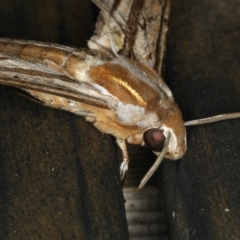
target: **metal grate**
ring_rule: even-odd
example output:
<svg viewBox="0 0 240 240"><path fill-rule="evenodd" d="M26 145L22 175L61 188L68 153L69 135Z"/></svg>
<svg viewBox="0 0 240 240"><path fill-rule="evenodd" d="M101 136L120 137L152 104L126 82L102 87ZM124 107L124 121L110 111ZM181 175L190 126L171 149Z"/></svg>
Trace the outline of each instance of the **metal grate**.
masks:
<svg viewBox="0 0 240 240"><path fill-rule="evenodd" d="M147 171L152 164L154 157L150 151L141 147L137 146L129 145L128 148L131 161L130 163L129 170L124 187L123 191L126 202L125 205L127 219L130 237L131 240L167 240L166 227L164 220L163 207L160 191L157 185L156 177L153 177L143 190L137 192L136 189L141 179Z"/></svg>

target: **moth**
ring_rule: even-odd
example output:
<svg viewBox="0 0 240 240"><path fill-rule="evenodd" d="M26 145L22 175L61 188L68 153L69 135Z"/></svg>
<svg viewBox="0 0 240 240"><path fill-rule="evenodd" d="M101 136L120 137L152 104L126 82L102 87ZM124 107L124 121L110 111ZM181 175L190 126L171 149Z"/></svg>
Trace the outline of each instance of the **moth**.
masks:
<svg viewBox="0 0 240 240"><path fill-rule="evenodd" d="M119 1L116 5L114 0L92 0L101 10L96 26L96 31L88 43L89 49L78 49L54 44L37 42L6 39L0 39L0 84L17 87L29 93L33 98L38 100L47 106L68 111L83 117L101 131L114 136L122 152L123 161L120 167L120 174L122 182L127 174L129 158L125 142L146 146L157 155L156 161L143 178L138 188L141 189L156 170L164 157L173 160L181 158L187 150L186 126L201 124L232 118L240 117L240 113L225 114L209 118L190 121L184 123L181 112L174 100L171 91L163 80L161 74L166 39L167 25L170 9L170 0L160 1L155 0L147 1L129 0Z"/></svg>
<svg viewBox="0 0 240 240"><path fill-rule="evenodd" d="M46 105L52 107L72 112L83 117L94 124L100 131L114 136L123 154L123 162L120 169L121 179L124 180L128 167L129 159L125 142L136 144L145 145L153 151L160 152L159 159L166 157L174 160L182 157L186 150L186 135L184 123L179 109L173 98L170 90L162 80L160 86L156 85L160 78L155 71L133 60L122 57L111 57L96 51L92 51L85 49L77 49L50 44L14 40L0 39L0 83L11 86L21 88Z"/></svg>
<svg viewBox="0 0 240 240"><path fill-rule="evenodd" d="M129 159L125 142L145 146L152 150L157 156L157 160L142 180L138 188L142 189L164 158L176 160L182 157L187 149L185 126L207 123L224 119L240 117L240 113L221 115L210 118L192 121L184 123L181 112L176 104L169 88L155 71L140 63L122 56L117 57L86 49L77 49L59 45L29 41L0 39L0 84L16 87L22 89L46 105L51 107L65 110L84 117L88 121L92 122L94 126L104 133L113 135L123 154L123 161L120 168L121 179L124 180L127 172Z"/></svg>

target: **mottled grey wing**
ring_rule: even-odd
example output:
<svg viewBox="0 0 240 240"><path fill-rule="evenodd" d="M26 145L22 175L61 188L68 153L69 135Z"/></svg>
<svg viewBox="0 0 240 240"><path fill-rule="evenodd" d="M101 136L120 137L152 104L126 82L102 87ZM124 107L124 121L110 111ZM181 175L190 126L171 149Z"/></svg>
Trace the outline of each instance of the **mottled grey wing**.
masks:
<svg viewBox="0 0 240 240"><path fill-rule="evenodd" d="M134 0L116 1L112 0L108 1L92 0L101 10L96 27L95 33L89 41L89 45L90 49L105 49L111 52L120 52L124 55L135 59L145 65L157 71L161 75L162 64L165 51L166 33L168 29L167 25L170 12L170 0L165 0L161 1L157 0L151 0L147 1L141 0Z"/></svg>

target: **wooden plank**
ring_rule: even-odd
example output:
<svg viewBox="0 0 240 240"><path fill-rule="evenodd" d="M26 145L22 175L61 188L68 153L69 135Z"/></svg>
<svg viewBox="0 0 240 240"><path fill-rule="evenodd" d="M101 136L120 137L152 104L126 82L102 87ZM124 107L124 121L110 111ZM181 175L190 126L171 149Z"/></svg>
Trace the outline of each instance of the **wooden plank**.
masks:
<svg viewBox="0 0 240 240"><path fill-rule="evenodd" d="M124 208L124 202L119 175L119 168L115 144L112 138L101 133L83 119L79 117L69 113L44 107L14 94L11 88L1 86L0 115L0 179L0 239L128 239L127 223ZM92 34L96 17L93 13L93 5L88 1L46 1L12 0L10 1L0 1L0 37L16 38L51 42L70 45L78 47L86 47L87 40Z"/></svg>
<svg viewBox="0 0 240 240"><path fill-rule="evenodd" d="M240 49L240 28L239 13L240 5L239 1L201 0L193 1L185 0L183 1L173 1L169 31L167 51L167 81L183 113L184 119L188 120L220 114L240 111L240 59L239 55ZM163 186L164 190L166 211L169 225L169 231L172 239L237 239L240 235L239 227L240 223L239 206L240 193L239 189L240 179L240 167L239 163L240 153L240 119L195 127L187 128L188 140L188 150L186 155L177 163L165 161L162 167Z"/></svg>

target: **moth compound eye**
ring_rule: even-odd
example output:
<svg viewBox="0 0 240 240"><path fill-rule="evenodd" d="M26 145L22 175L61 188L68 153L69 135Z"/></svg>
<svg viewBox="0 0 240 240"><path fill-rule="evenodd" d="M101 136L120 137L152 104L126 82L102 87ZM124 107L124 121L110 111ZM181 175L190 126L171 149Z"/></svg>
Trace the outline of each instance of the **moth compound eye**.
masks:
<svg viewBox="0 0 240 240"><path fill-rule="evenodd" d="M143 137L145 144L148 148L154 151L162 151L163 147L164 147L165 137L162 131L156 128L152 128L154 129L150 129L145 132L144 131Z"/></svg>

